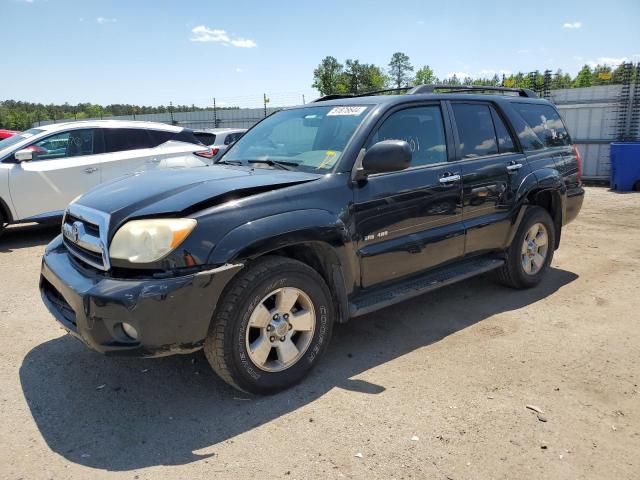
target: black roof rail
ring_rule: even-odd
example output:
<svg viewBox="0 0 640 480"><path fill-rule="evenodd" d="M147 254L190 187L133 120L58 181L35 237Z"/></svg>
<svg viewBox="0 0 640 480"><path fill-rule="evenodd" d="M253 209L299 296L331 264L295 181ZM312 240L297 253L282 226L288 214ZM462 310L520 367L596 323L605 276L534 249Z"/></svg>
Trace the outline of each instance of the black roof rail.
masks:
<svg viewBox="0 0 640 480"><path fill-rule="evenodd" d="M320 97L312 101L311 103L313 103L331 100L338 99L349 98L353 98L354 96L353 94L349 93L347 94L331 94Z"/></svg>
<svg viewBox="0 0 640 480"><path fill-rule="evenodd" d="M493 92L503 92L514 93L522 97L535 98L539 98L537 94L530 89L522 88L512 88L493 86L467 85L442 85L444 84L435 85L435 84L417 86L408 91L407 94L429 94L434 93L435 90L445 90L461 92L480 92L484 91Z"/></svg>
<svg viewBox="0 0 640 480"><path fill-rule="evenodd" d="M406 91L411 89L415 87L408 86L405 87L386 89L370 91L357 94L348 93L342 94L332 94L326 95L312 101L312 103L331 100L337 99L362 97L380 94L382 93L386 93Z"/></svg>

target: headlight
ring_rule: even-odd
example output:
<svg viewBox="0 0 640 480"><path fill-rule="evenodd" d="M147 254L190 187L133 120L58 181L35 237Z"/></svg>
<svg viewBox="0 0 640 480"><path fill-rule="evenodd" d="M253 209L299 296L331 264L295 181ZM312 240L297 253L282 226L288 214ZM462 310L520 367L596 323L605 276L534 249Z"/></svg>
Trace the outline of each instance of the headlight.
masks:
<svg viewBox="0 0 640 480"><path fill-rule="evenodd" d="M149 219L147 220L134 220L126 223L117 231L111 243L109 251L111 258L116 259L126 260L132 263L149 263L160 259L168 254L180 245L192 231L198 222L194 219Z"/></svg>

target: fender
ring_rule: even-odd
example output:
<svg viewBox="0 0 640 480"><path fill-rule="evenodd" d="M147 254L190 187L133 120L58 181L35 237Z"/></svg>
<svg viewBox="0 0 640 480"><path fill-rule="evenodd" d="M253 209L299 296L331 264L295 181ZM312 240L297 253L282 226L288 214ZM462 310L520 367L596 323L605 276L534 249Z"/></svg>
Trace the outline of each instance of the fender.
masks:
<svg viewBox="0 0 640 480"><path fill-rule="evenodd" d="M557 170L550 168L543 168L529 173L522 181L516 194L516 206L514 211L517 212L512 221L512 226L508 238L507 247L510 245L519 227L530 202L529 199L531 194L535 192L549 191L552 195L553 209L556 212L554 220L557 232L556 239L556 248L558 247L560 236L560 232L566 210L566 188L560 174Z"/></svg>
<svg viewBox="0 0 640 480"><path fill-rule="evenodd" d="M278 214L246 223L232 230L221 239L211 252L208 259L208 264L219 264L243 262L280 249L302 244L310 244L322 248L322 256L331 267L328 273L336 286L333 293L338 295L341 313L347 312L347 294L352 291L360 274L350 234L343 222L329 211L318 209L304 209ZM346 319L346 315L340 314L341 319Z"/></svg>

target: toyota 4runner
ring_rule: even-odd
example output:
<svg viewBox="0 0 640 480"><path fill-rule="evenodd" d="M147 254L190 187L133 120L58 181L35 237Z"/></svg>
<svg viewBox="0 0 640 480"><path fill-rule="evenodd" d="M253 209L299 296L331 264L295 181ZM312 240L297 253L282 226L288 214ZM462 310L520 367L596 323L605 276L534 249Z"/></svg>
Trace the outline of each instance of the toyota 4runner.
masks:
<svg viewBox="0 0 640 480"><path fill-rule="evenodd" d="M489 87L441 87L424 85L400 95L326 96L308 105L278 111L251 128L213 167L136 174L95 188L69 205L62 222L62 234L49 244L43 258L40 285L43 301L62 326L92 349L108 354L155 356L191 352L203 348L212 368L231 386L254 393L272 393L298 383L318 361L330 340L333 325L486 271L511 288L529 288L541 281L560 242L563 227L577 216L583 200L580 157L555 107L529 91Z"/></svg>

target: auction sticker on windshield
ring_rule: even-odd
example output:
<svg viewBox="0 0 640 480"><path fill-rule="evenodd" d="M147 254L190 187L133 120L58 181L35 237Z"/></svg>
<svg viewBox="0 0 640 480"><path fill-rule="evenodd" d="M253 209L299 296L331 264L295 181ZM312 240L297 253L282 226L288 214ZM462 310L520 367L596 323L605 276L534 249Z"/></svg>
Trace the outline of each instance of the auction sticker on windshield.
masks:
<svg viewBox="0 0 640 480"><path fill-rule="evenodd" d="M340 107L335 107L330 110L327 114L327 116L358 116L367 109L367 106L338 106Z"/></svg>

